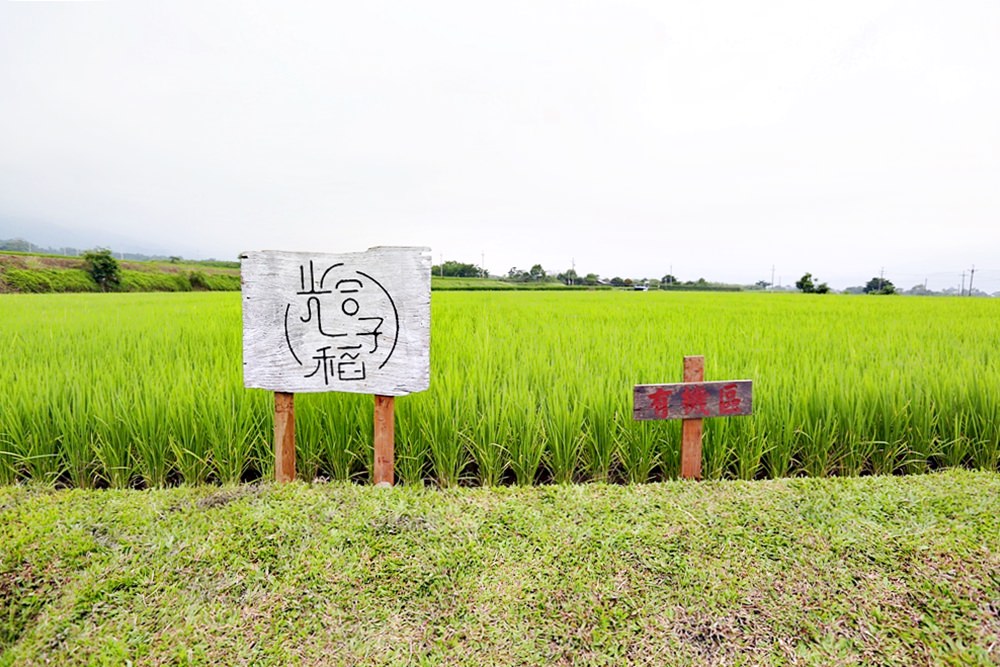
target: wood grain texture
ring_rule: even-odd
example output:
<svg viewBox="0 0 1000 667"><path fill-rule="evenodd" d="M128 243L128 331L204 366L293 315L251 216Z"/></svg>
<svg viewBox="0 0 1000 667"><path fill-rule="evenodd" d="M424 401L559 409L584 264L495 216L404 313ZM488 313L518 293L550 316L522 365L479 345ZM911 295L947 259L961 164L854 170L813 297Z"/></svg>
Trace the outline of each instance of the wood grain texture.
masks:
<svg viewBox="0 0 1000 667"><path fill-rule="evenodd" d="M700 480L702 475L702 418L682 420L681 463L681 478ZM686 383L698 383L704 381L704 356L685 356L684 361L684 367L683 376Z"/></svg>
<svg viewBox="0 0 1000 667"><path fill-rule="evenodd" d="M274 433L275 459L275 477L277 482L292 482L295 477L295 428L294 405L294 394L288 393L276 392L274 396L275 400Z"/></svg>
<svg viewBox="0 0 1000 667"><path fill-rule="evenodd" d="M390 396L382 396L376 395L374 411L374 452L373 481L375 485L393 485L394 481L394 398Z"/></svg>
<svg viewBox="0 0 1000 667"><path fill-rule="evenodd" d="M683 360L683 382L700 382L704 380L704 355L693 355L691 356L685 356Z"/></svg>
<svg viewBox="0 0 1000 667"><path fill-rule="evenodd" d="M682 419L728 416L743 416L752 414L752 380L738 380L737 381L693 382L652 385L635 385L633 392L633 417L637 420Z"/></svg>
<svg viewBox="0 0 1000 667"><path fill-rule="evenodd" d="M244 386L290 393L337 391L397 396L428 389L430 373L430 252L427 248L381 247L358 253L330 254L304 252L258 251L241 253Z"/></svg>

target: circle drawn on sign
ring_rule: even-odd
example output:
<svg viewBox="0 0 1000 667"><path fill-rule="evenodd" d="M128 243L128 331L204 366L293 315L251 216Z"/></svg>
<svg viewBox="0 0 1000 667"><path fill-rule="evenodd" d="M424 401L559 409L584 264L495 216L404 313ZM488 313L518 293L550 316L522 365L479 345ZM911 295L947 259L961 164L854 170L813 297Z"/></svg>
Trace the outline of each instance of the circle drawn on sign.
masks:
<svg viewBox="0 0 1000 667"><path fill-rule="evenodd" d="M314 265L310 260L307 271L305 264L300 266L301 291L295 293L299 301L287 303L284 315L285 342L292 357L300 367L309 368L308 360L317 362L316 368L305 377L314 377L322 368L324 384L328 384L331 375L340 380L361 380L366 377L364 367L366 363L377 363L378 370L384 368L395 352L400 331L399 312L392 296L381 282L363 271L332 272L345 266L342 262L328 267L316 282ZM391 336L391 345L385 354L385 344ZM384 325L389 325L389 331L382 330ZM392 321L388 322L390 309Z"/></svg>

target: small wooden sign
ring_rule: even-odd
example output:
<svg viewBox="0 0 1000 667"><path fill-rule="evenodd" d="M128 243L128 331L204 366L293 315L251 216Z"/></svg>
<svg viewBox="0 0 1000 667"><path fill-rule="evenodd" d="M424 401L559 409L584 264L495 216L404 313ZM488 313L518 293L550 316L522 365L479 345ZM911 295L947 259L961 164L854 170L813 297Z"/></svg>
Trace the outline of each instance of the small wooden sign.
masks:
<svg viewBox="0 0 1000 667"><path fill-rule="evenodd" d="M704 356L684 356L684 383L652 385L636 385L634 389L633 417L637 420L682 419L681 464L681 477L685 479L701 479L702 439L702 419L708 417L750 415L752 411L752 380L704 382Z"/></svg>
<svg viewBox="0 0 1000 667"><path fill-rule="evenodd" d="M738 381L694 382L654 385L635 385L634 390L634 420L683 419L710 417L752 415L752 380L740 380Z"/></svg>

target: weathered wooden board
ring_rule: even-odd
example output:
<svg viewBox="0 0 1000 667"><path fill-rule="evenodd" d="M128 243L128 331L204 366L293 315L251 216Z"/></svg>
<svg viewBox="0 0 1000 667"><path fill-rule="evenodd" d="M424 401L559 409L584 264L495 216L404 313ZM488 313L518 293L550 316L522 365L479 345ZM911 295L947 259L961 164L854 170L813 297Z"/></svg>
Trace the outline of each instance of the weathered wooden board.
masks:
<svg viewBox="0 0 1000 667"><path fill-rule="evenodd" d="M241 253L243 321L243 359L245 387L291 393L338 391L397 397L429 388L430 362L430 252L428 248L401 247L377 247L361 253L327 254L303 252L259 251Z"/></svg>
<svg viewBox="0 0 1000 667"><path fill-rule="evenodd" d="M654 385L635 385L634 390L633 417L637 420L679 419L697 419L710 417L748 415L752 414L752 380L740 380L738 381L694 382Z"/></svg>

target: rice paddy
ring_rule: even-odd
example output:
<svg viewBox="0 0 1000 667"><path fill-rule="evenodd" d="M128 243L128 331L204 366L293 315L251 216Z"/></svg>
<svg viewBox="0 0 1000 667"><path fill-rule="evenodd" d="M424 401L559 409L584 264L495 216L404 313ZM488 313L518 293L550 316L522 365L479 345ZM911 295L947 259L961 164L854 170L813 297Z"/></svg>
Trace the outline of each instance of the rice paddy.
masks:
<svg viewBox="0 0 1000 667"><path fill-rule="evenodd" d="M634 422L631 401L633 384L680 381L683 355L705 354L707 380L753 379L754 416L705 420L703 472L707 479L917 473L950 466L996 471L1000 462L1000 300L827 296L740 293L526 292L435 292L432 301L431 389L396 401L396 477L402 483L448 486L606 481L636 483L678 476L680 422ZM0 484L22 480L81 487L147 487L250 480L273 475L272 394L242 385L240 300L237 293L3 295L0 306ZM368 481L372 455L372 398L333 393L296 396L298 476Z"/></svg>

